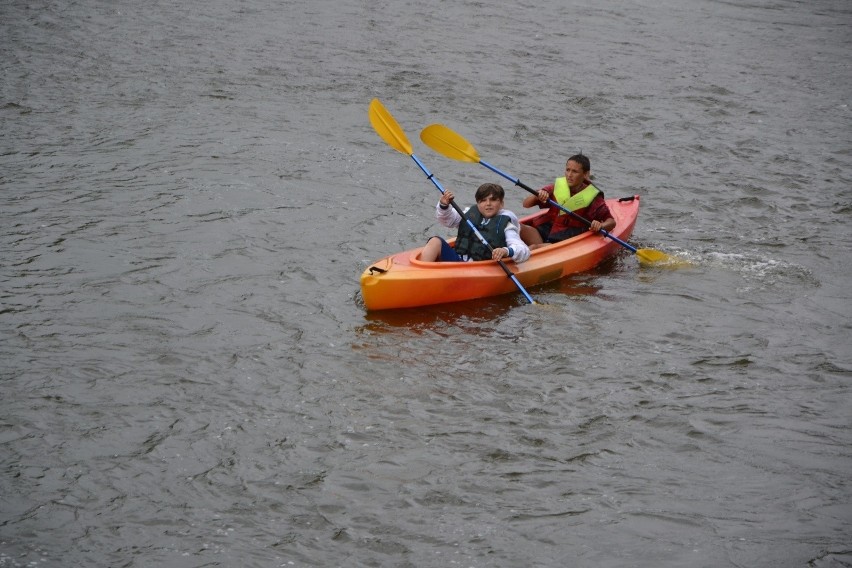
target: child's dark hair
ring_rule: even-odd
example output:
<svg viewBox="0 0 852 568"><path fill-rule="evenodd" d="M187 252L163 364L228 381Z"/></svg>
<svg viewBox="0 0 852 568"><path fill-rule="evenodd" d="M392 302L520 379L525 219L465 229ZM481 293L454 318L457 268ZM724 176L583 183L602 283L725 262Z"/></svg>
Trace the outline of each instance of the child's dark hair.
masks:
<svg viewBox="0 0 852 568"><path fill-rule="evenodd" d="M477 203L489 197L492 197L498 200L504 200L505 196L504 189L499 184L491 183L484 183L476 190L475 199Z"/></svg>
<svg viewBox="0 0 852 568"><path fill-rule="evenodd" d="M581 165L584 172L589 172L591 168L590 166L590 162L589 158L580 152L580 153L574 155L570 157L567 161L574 161Z"/></svg>

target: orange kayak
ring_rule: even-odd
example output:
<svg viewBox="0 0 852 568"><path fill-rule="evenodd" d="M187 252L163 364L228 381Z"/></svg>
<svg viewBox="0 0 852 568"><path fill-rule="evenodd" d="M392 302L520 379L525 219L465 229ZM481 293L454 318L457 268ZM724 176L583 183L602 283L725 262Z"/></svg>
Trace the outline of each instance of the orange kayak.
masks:
<svg viewBox="0 0 852 568"><path fill-rule="evenodd" d="M425 262L418 260L423 246L388 256L370 264L360 276L362 297L367 310L406 308L461 301L518 292L518 288L494 260L467 262ZM611 239L595 233L586 232L571 239L534 250L528 260L520 264L504 262L525 288L557 280L571 274L588 270L622 249L621 245ZM640 198L636 195L628 198L607 200L607 204L616 222L612 235L625 242L631 236L638 214ZM543 210L535 214L521 218L522 223L547 212Z"/></svg>

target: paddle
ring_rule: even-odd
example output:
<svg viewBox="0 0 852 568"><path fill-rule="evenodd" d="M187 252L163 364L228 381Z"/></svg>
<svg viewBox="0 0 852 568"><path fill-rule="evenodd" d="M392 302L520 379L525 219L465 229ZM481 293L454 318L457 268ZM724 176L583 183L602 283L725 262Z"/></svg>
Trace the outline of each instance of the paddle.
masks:
<svg viewBox="0 0 852 568"><path fill-rule="evenodd" d="M411 157L437 189L443 194L445 190L437 179L432 175L418 158L414 155L412 147L402 129L394 118L378 99L373 99L370 104L369 111L369 118L372 125L375 130L383 140L396 150ZM480 242L493 252L493 248L477 229L475 225L463 212L455 202L451 199L450 204L463 220L465 220ZM502 261L496 261L531 305L536 303L511 271Z"/></svg>
<svg viewBox="0 0 852 568"><path fill-rule="evenodd" d="M477 151L468 141L459 134L447 127L440 124L432 124L421 131L420 137L423 142L437 152L454 160L478 163L498 174L536 196L538 192L515 178L480 159ZM638 249L616 237L605 230L601 229L601 233L637 255L640 261L647 263L666 262L672 262L672 258L663 252L652 249ZM583 222L586 226L592 225L589 220L569 210L550 198L547 202Z"/></svg>

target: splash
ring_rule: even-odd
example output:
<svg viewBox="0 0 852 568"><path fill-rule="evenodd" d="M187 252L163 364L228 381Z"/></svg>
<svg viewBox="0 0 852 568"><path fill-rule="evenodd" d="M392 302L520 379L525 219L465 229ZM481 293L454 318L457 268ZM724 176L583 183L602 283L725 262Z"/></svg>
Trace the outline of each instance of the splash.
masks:
<svg viewBox="0 0 852 568"><path fill-rule="evenodd" d="M777 259L755 253L736 253L712 252L706 254L701 261L702 265L730 270L737 273L748 282L750 288L767 288L779 286L802 286L817 287L821 284L809 269L791 262Z"/></svg>

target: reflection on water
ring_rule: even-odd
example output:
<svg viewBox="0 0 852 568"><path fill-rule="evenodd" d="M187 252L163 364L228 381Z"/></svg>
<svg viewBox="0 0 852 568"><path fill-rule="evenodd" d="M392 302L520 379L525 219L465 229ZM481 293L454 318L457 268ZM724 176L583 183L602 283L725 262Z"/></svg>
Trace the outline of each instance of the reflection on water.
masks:
<svg viewBox="0 0 852 568"><path fill-rule="evenodd" d="M379 331L388 327L402 327L414 330L421 328L428 328L437 323L464 325L466 321L475 324L491 321L526 302L523 298L518 299L515 295L505 295L501 296L468 301L412 308L390 310L370 311L365 312L364 319L369 323L362 326L366 331Z"/></svg>

